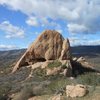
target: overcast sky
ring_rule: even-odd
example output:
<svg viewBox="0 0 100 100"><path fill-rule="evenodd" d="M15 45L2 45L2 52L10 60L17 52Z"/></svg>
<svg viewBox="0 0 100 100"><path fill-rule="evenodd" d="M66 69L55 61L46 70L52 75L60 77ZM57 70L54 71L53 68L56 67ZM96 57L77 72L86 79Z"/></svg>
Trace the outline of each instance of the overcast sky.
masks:
<svg viewBox="0 0 100 100"><path fill-rule="evenodd" d="M59 32L65 37L63 38L69 38L71 45L71 46L82 45L100 45L100 0L0 0L0 50L7 49L27 48L30 43L34 41L39 34L43 31L47 29L57 30Z"/></svg>

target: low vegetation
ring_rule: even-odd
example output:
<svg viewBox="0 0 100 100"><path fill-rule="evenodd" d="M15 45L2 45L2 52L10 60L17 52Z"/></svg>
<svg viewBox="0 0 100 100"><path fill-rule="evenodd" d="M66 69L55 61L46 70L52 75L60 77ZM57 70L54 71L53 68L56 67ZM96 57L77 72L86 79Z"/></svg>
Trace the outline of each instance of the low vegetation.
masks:
<svg viewBox="0 0 100 100"><path fill-rule="evenodd" d="M60 61L56 60L48 64L48 68L52 68L61 66L62 64Z"/></svg>
<svg viewBox="0 0 100 100"><path fill-rule="evenodd" d="M3 83L5 84L0 85L0 100L7 100L9 92L10 92L11 88L11 84L7 83Z"/></svg>
<svg viewBox="0 0 100 100"><path fill-rule="evenodd" d="M32 87L28 86L26 88L25 86L22 90L21 88L21 91L16 94L15 93L14 100L28 100L29 97L33 96L33 94Z"/></svg>
<svg viewBox="0 0 100 100"><path fill-rule="evenodd" d="M48 95L49 96L53 94L57 94L61 93L63 96L61 97L66 99L64 100L66 100L67 97L65 95L65 89L66 85L71 84L76 84L78 83L87 85L91 85L91 87L89 87L89 92L88 96L84 97L87 100L89 100L86 98L90 98L90 96L94 94L95 91L96 93L96 86L100 86L100 79L99 75L98 75L94 73L85 73L84 75L80 75L77 77L71 80L70 78L67 78L61 75L59 75L59 74L46 77L45 74L45 70L43 73L43 70L39 68L35 70L33 74L33 77L30 79L21 83L19 82L17 82L17 87L21 87L19 91L14 92L18 94L15 94L14 100L27 100L27 98L35 96L41 96L43 98L42 96L44 95ZM7 98L9 93L11 93L12 89L15 88L15 84L11 83L12 84L1 85L0 88L0 100L7 100L4 98ZM85 100L81 98L82 99L76 99L79 100ZM70 99L71 98L67 99L70 100ZM100 91L99 89L98 91Z"/></svg>
<svg viewBox="0 0 100 100"><path fill-rule="evenodd" d="M77 77L77 82L81 84L87 85L100 86L100 75L97 75L97 73L86 73L83 75L81 75Z"/></svg>
<svg viewBox="0 0 100 100"><path fill-rule="evenodd" d="M62 64L62 69L66 69L67 67L65 63L63 66Z"/></svg>
<svg viewBox="0 0 100 100"><path fill-rule="evenodd" d="M46 75L46 70L44 69L38 68L34 70L33 74L34 76L45 77Z"/></svg>

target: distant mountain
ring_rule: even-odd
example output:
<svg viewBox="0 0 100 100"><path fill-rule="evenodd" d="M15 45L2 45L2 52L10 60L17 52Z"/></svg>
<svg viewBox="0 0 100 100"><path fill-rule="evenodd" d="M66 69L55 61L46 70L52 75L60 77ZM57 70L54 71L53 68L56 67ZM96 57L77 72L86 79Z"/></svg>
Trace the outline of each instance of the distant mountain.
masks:
<svg viewBox="0 0 100 100"><path fill-rule="evenodd" d="M71 50L74 56L86 56L93 57L99 54L100 54L100 45L98 46L80 46L72 47Z"/></svg>

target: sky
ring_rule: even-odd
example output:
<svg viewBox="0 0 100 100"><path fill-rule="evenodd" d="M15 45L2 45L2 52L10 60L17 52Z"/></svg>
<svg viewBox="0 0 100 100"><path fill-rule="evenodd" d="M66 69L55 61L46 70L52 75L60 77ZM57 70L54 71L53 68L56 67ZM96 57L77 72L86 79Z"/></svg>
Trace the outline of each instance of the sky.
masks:
<svg viewBox="0 0 100 100"><path fill-rule="evenodd" d="M26 48L37 38L40 33L47 29L56 30L62 34L64 38L69 38L71 46L84 45L100 45L100 0L0 0L0 50L6 50L17 49Z"/></svg>

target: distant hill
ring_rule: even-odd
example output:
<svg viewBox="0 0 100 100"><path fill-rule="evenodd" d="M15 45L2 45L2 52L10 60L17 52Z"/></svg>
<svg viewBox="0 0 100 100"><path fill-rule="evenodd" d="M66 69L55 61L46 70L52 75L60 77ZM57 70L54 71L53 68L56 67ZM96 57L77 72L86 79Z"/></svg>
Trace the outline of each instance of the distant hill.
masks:
<svg viewBox="0 0 100 100"><path fill-rule="evenodd" d="M75 46L77 47L73 47L71 48L73 55L78 56L85 56L94 57L98 55L99 53L100 55L100 46Z"/></svg>
<svg viewBox="0 0 100 100"><path fill-rule="evenodd" d="M11 65L14 61L15 63L17 59L18 60L25 51L25 49L21 49L19 50L14 50L4 51L0 51L0 67L5 67L9 66L9 63Z"/></svg>

